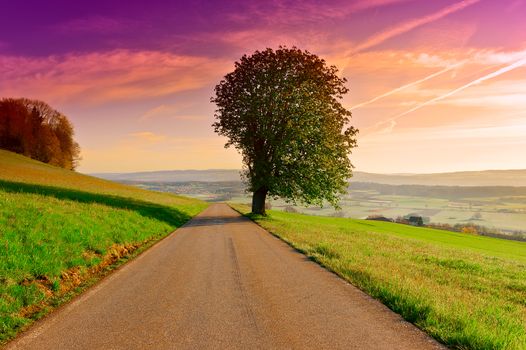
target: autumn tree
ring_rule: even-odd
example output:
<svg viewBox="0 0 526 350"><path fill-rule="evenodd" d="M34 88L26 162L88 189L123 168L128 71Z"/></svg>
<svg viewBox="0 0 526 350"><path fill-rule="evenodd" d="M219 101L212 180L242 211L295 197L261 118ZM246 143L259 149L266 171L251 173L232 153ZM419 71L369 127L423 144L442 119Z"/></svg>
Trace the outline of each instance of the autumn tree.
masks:
<svg viewBox="0 0 526 350"><path fill-rule="evenodd" d="M295 48L280 47L276 50L268 49L256 52L250 56L244 55L235 65L234 71L226 75L215 88L215 96L210 100L218 106L215 113L216 121L213 126L217 133L228 138L225 147L234 146L243 156L243 176L249 190L253 192L252 213L265 214L265 200L267 196L284 198L294 203L322 205L325 200L337 208L340 195L346 192L348 179L352 176L352 165L348 156L356 145L357 129L348 125L351 112L343 107L340 101L347 92L346 79L338 77L336 66L328 66L324 60L311 53Z"/></svg>
<svg viewBox="0 0 526 350"><path fill-rule="evenodd" d="M42 101L23 98L17 99L8 98L0 100L0 148L19 153L37 160L57 166L72 170L78 165L80 148L73 138L74 132L73 127L66 116L57 111Z"/></svg>

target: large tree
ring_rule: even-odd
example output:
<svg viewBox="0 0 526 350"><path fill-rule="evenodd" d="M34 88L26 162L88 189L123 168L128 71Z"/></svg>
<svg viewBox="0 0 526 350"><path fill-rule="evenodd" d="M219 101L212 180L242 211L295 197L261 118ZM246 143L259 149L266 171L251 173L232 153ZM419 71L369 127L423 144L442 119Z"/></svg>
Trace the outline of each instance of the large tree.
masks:
<svg viewBox="0 0 526 350"><path fill-rule="evenodd" d="M228 138L225 147L233 146L242 154L244 166L243 175L249 190L253 192L252 213L265 214L265 200L267 196L284 198L294 203L322 205L325 200L337 208L341 193L345 193L348 179L352 176L352 165L349 158L352 148L356 146L357 129L348 125L351 112L343 107L340 101L347 92L346 79L338 77L336 66L328 66L324 60L313 54L296 48L281 47L276 50L268 49L256 52L250 56L244 55L235 65L234 71L226 75L215 88L215 96L210 100L218 106L215 113L216 121L213 125L216 132Z"/></svg>

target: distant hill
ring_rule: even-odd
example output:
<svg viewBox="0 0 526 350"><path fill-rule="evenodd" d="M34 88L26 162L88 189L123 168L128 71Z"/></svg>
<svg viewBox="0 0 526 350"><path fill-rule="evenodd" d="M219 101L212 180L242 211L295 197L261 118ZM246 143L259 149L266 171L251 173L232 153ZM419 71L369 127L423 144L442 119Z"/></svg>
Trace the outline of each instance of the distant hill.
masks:
<svg viewBox="0 0 526 350"><path fill-rule="evenodd" d="M379 174L363 172L354 172L354 176L350 183L363 182L376 183L392 185L415 185L438 186L526 186L526 170L489 170L485 171L473 171L427 174ZM240 174L239 170L231 169L213 169L209 170L178 170L145 172L123 173L99 173L91 175L101 178L114 181L157 182L225 182L240 181Z"/></svg>
<svg viewBox="0 0 526 350"><path fill-rule="evenodd" d="M114 181L154 182L224 182L241 181L240 176L240 171L231 169L211 169L209 170L179 170L157 171L143 172L121 173L95 173L90 175L101 178Z"/></svg>
<svg viewBox="0 0 526 350"><path fill-rule="evenodd" d="M386 184L393 185L415 185L438 186L526 186L526 170L488 170L486 171L471 171L444 173L422 174L380 174L361 172L355 172L351 182L365 182Z"/></svg>
<svg viewBox="0 0 526 350"><path fill-rule="evenodd" d="M395 185L367 182L352 182L349 187L350 191L356 196L356 191L373 191L381 195L421 197L430 198L443 198L451 200L462 200L466 198L474 198L487 197L494 198L510 196L522 196L526 197L526 187L510 186L439 186L417 185Z"/></svg>

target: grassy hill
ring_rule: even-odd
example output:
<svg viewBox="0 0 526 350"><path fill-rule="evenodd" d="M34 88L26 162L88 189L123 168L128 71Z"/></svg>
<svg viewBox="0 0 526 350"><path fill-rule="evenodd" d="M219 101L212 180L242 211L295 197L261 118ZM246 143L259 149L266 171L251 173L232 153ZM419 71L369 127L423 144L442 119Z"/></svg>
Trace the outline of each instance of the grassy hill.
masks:
<svg viewBox="0 0 526 350"><path fill-rule="evenodd" d="M252 217L256 222L294 247L382 302L405 318L452 348L459 349L526 349L526 243L383 222L312 216L271 211L269 217ZM233 205L238 210L247 214L250 208L240 205Z"/></svg>
<svg viewBox="0 0 526 350"><path fill-rule="evenodd" d="M166 193L152 192L99 179L47 165L16 154L0 150L0 344L6 341L31 322L96 281L114 267L145 249L183 224L206 207L204 202Z"/></svg>

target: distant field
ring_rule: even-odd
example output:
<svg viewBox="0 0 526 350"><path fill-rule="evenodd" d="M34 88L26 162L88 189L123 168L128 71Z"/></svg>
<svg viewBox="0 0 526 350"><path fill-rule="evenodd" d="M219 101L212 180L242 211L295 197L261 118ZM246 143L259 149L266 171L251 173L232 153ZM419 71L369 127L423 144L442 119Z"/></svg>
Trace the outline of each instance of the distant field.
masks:
<svg viewBox="0 0 526 350"><path fill-rule="evenodd" d="M407 185L389 185L374 183L363 183L351 182L348 194L341 199L341 210L335 210L328 205L322 208L294 206L280 199L267 199L273 209L282 210L292 206L295 211L311 215L332 216L340 216L361 219L371 215L381 215L393 218L414 214L423 216L426 223L459 225L467 225L471 223L511 235L526 238L526 187L492 186L481 187L469 186L462 187ZM244 192L245 188L241 181L197 181L183 182L122 180L127 184L146 189L174 193L208 201L226 201L244 204L251 202L251 195ZM486 173L486 181L493 172ZM165 181L170 178L163 173ZM213 172L203 172L211 176Z"/></svg>
<svg viewBox="0 0 526 350"><path fill-rule="evenodd" d="M8 152L0 151L0 344L15 335L21 328L92 283L118 264L149 246L187 221L207 206L205 202L165 193L151 192L98 179L57 168Z"/></svg>
<svg viewBox="0 0 526 350"><path fill-rule="evenodd" d="M256 222L304 253L379 300L398 313L450 347L458 349L526 349L526 243L491 238L382 222L311 216L271 211L268 217L255 217ZM233 204L236 209L246 213L249 207Z"/></svg>
<svg viewBox="0 0 526 350"><path fill-rule="evenodd" d="M296 211L310 215L331 216L340 215L352 218L363 219L371 215L381 215L395 219L395 218L413 213L427 218L427 222L452 224L450 225L472 223L506 232L510 234L516 231L526 232L526 196L490 197L467 198L461 197L451 199L404 195L384 195L372 190L368 191L351 190L350 194L344 197L341 202L342 211L337 211L328 205L323 208L315 207L309 207L293 206ZM283 210L291 205L280 199L276 200L269 201L274 210ZM231 202L249 204L251 199L249 195L238 194L230 199Z"/></svg>
<svg viewBox="0 0 526 350"><path fill-rule="evenodd" d="M518 186L526 187L526 169L518 169L514 170L498 170L472 171L441 173L421 174L379 174L354 171L353 182L385 184L390 185L414 185L437 186L459 186L463 187L482 186ZM240 170L232 169L211 169L207 170L178 170L124 173L104 173L94 174L92 175L114 181L123 181L167 183L180 182L228 182L240 180Z"/></svg>

